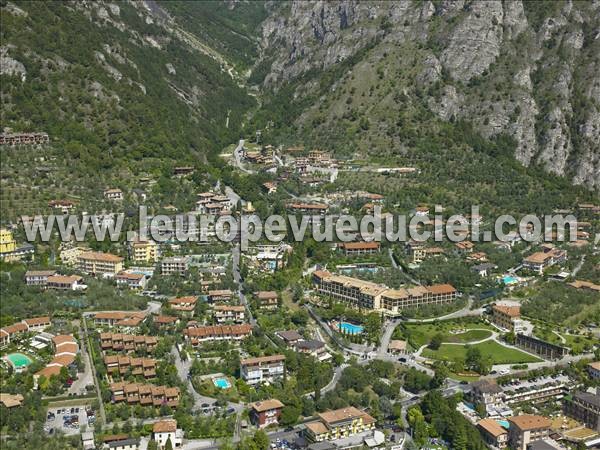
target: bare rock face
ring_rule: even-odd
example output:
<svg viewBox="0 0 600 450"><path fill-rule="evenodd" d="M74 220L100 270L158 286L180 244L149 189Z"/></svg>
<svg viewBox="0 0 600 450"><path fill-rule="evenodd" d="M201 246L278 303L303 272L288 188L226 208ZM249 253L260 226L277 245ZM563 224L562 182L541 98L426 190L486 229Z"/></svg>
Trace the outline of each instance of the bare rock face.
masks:
<svg viewBox="0 0 600 450"><path fill-rule="evenodd" d="M542 16L529 4L519 1L490 0L366 2L342 0L338 2L318 1L293 1L290 7L271 14L262 24L262 59L271 66L263 82L264 89L275 89L311 71L326 70L349 59L356 64L374 54L382 53L381 48L416 43L418 49L400 56L414 59L418 69L414 77L414 85L433 93L425 101L430 110L444 120L458 118L472 122L484 136L492 137L504 132L516 140L515 158L525 165L540 164L550 172L570 177L574 182L592 187L600 186L600 2L558 3ZM389 103L365 105L369 112L390 107ZM309 81L295 90L304 93L314 86ZM310 120L309 115L303 114L299 120Z"/></svg>
<svg viewBox="0 0 600 450"><path fill-rule="evenodd" d="M9 46L0 47L0 75L18 76L24 82L26 79L27 72L25 66L19 61L9 56Z"/></svg>
<svg viewBox="0 0 600 450"><path fill-rule="evenodd" d="M470 5L468 12L453 31L449 38L448 46L442 53L441 60L454 79L465 82L476 76L481 75L496 59L499 55L503 37L503 10L501 1L490 1L486 2L475 2Z"/></svg>

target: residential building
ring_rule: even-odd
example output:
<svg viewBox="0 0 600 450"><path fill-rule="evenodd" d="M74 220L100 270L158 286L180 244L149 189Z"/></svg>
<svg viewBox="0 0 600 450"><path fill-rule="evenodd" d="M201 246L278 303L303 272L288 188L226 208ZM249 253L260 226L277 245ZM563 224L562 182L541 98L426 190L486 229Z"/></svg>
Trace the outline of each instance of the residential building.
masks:
<svg viewBox="0 0 600 450"><path fill-rule="evenodd" d="M113 375L117 374L121 376L125 376L129 373L134 376L142 376L147 379L156 377L156 370L157 360L150 358L139 358L127 356L111 355L106 355L104 358L104 363L109 374Z"/></svg>
<svg viewBox="0 0 600 450"><path fill-rule="evenodd" d="M508 433L507 429L503 427L494 419L486 418L478 422L477 426L485 442L495 448L502 449L507 447L508 437Z"/></svg>
<svg viewBox="0 0 600 450"><path fill-rule="evenodd" d="M277 183L271 182L266 182L262 184L263 189L265 190L267 194L272 194L276 192L277 192Z"/></svg>
<svg viewBox="0 0 600 450"><path fill-rule="evenodd" d="M119 256L108 253L96 252L86 252L79 255L78 260L79 269L83 272L92 275L109 276L113 276L122 271L123 269L123 258Z"/></svg>
<svg viewBox="0 0 600 450"><path fill-rule="evenodd" d="M213 316L217 323L233 322L242 323L245 319L245 307L242 305L222 305L215 305L213 308Z"/></svg>
<svg viewBox="0 0 600 450"><path fill-rule="evenodd" d="M158 343L158 338L154 336L144 335L134 335L118 333L107 333L100 333L101 350L105 351L112 350L110 351L120 352L141 351L152 352L156 347Z"/></svg>
<svg viewBox="0 0 600 450"><path fill-rule="evenodd" d="M64 215L68 214L75 206L75 204L73 201L61 199L56 199L48 202L48 206L54 210L58 210Z"/></svg>
<svg viewBox="0 0 600 450"><path fill-rule="evenodd" d="M561 359L569 353L569 349L565 347L548 342L530 335L526 335L521 333L517 333L516 338L515 345L534 353L546 359Z"/></svg>
<svg viewBox="0 0 600 450"><path fill-rule="evenodd" d="M481 404L485 406L486 410L490 410L496 408L503 400L503 389L492 379L483 379L475 382L471 383L471 387L470 398L474 404Z"/></svg>
<svg viewBox="0 0 600 450"><path fill-rule="evenodd" d="M531 381L523 380L516 386L509 385L503 386L503 394L504 402L508 405L516 404L524 402L537 402L546 401L550 399L555 400L559 400L569 393L568 378L560 376L557 378L550 377L538 379L537 381Z"/></svg>
<svg viewBox="0 0 600 450"><path fill-rule="evenodd" d="M61 250L60 255L61 262L65 265L70 266L74 266L78 264L79 256L83 253L91 251L89 248L81 247L68 247L70 248L65 248Z"/></svg>
<svg viewBox="0 0 600 450"><path fill-rule="evenodd" d="M52 276L56 274L56 270L30 270L25 273L25 278L27 286L40 286L45 287L47 283L48 277Z"/></svg>
<svg viewBox="0 0 600 450"><path fill-rule="evenodd" d="M16 240L14 239L12 231L1 227L0 232L0 255L6 254L10 254L16 250L17 246Z"/></svg>
<svg viewBox="0 0 600 450"><path fill-rule="evenodd" d="M510 424L508 435L508 445L514 450L527 450L527 445L534 441L544 439L548 437L551 424L551 420L543 416L531 415L520 415L511 417L508 420Z"/></svg>
<svg viewBox="0 0 600 450"><path fill-rule="evenodd" d="M370 254L378 253L380 249L380 244L377 242L349 242L343 243L340 246L346 256L352 256Z"/></svg>
<svg viewBox="0 0 600 450"><path fill-rule="evenodd" d="M82 290L88 287L83 283L83 277L76 275L65 276L61 275L54 275L48 277L46 283L47 289L64 290Z"/></svg>
<svg viewBox="0 0 600 450"><path fill-rule="evenodd" d="M143 240L137 239L130 243L130 256L133 261L144 263L155 263L158 259L160 255L159 249L159 245L155 241L151 240Z"/></svg>
<svg viewBox="0 0 600 450"><path fill-rule="evenodd" d="M25 319L21 321L27 325L28 331L33 332L38 332L50 327L51 323L50 317L46 316L41 317L37 317L33 318Z"/></svg>
<svg viewBox="0 0 600 450"><path fill-rule="evenodd" d="M390 353L398 355L404 355L408 353L407 348L407 342L403 340L392 340L389 342L388 349L388 353Z"/></svg>
<svg viewBox="0 0 600 450"><path fill-rule="evenodd" d="M593 292L597 292L600 293L600 285L588 281L580 280L576 280L567 284L570 284L568 285L576 289L582 289L589 290Z"/></svg>
<svg viewBox="0 0 600 450"><path fill-rule="evenodd" d="M320 361L325 361L330 359L331 355L328 353L327 348L324 342L317 340L312 339L310 340L304 340L297 342L294 346L297 352L313 356Z"/></svg>
<svg viewBox="0 0 600 450"><path fill-rule="evenodd" d="M188 271L191 258L183 256L177 257L170 257L164 258L161 262L161 274L166 275L179 274L183 276Z"/></svg>
<svg viewBox="0 0 600 450"><path fill-rule="evenodd" d="M588 364L587 368L589 376L593 379L600 379L600 361L596 361Z"/></svg>
<svg viewBox="0 0 600 450"><path fill-rule="evenodd" d="M84 431L86 432L82 432L81 436L82 440L82 443L84 450L94 450L96 446L95 447L94 435L93 431Z"/></svg>
<svg viewBox="0 0 600 450"><path fill-rule="evenodd" d="M461 255L468 254L473 252L474 246L473 242L469 241L461 241L461 242L454 243L457 254Z"/></svg>
<svg viewBox="0 0 600 450"><path fill-rule="evenodd" d="M208 293L208 298L207 298L210 303L221 302L225 302L230 301L233 295L232 291L228 289L224 289L226 290L209 290Z"/></svg>
<svg viewBox="0 0 600 450"><path fill-rule="evenodd" d="M133 323L144 320L145 315L143 312L127 311L114 311L112 312L99 312L94 314L94 324L97 326L106 326L110 327L117 326L134 326Z"/></svg>
<svg viewBox="0 0 600 450"><path fill-rule="evenodd" d="M272 425L277 425L279 418L281 415L281 411L284 406L279 400L275 399L266 400L252 403L249 405L250 411L250 419L253 424L259 428L263 428Z"/></svg>
<svg viewBox="0 0 600 450"><path fill-rule="evenodd" d="M5 346L12 342L19 336L24 333L28 332L28 328L25 323L21 322L22 323L18 323L8 326L4 327L0 329L0 346Z"/></svg>
<svg viewBox="0 0 600 450"><path fill-rule="evenodd" d="M328 205L316 203L315 204L303 203L292 203L288 208L294 213L301 213L303 214L308 213L316 215L322 215L326 213L328 209Z"/></svg>
<svg viewBox="0 0 600 450"><path fill-rule="evenodd" d="M278 297L277 292L273 291L260 291L256 293L256 295L259 305L259 309L264 310L274 310L278 308Z"/></svg>
<svg viewBox="0 0 600 450"><path fill-rule="evenodd" d="M49 137L47 133L41 132L33 132L29 133L0 133L0 145L8 145L12 146L23 145L33 145L44 144L49 143Z"/></svg>
<svg viewBox="0 0 600 450"><path fill-rule="evenodd" d="M126 439L116 440L104 444L108 450L138 450L140 447L140 442L138 438L132 438L128 437ZM96 447L91 447L94 448Z"/></svg>
<svg viewBox="0 0 600 450"><path fill-rule="evenodd" d="M183 440L183 431L177 428L177 421L173 419L167 419L158 421L153 424L153 429L152 438L157 442L159 449L163 449L167 446L167 441L171 441L172 448L178 448L182 446Z"/></svg>
<svg viewBox="0 0 600 450"><path fill-rule="evenodd" d="M160 315L153 317L153 321L159 328L168 327L172 327L178 324L179 322L179 318L174 316Z"/></svg>
<svg viewBox="0 0 600 450"><path fill-rule="evenodd" d="M179 406L180 392L178 387L174 387L158 386L150 384L121 382L110 384L110 388L113 403L127 402L129 404L139 404L143 406L151 406L158 407L165 405L175 408Z"/></svg>
<svg viewBox="0 0 600 450"><path fill-rule="evenodd" d="M563 405L563 410L566 415L573 418L579 422L583 423L587 427L599 433L600 433L600 388L597 388L596 393L584 392L577 392L570 398L566 399Z"/></svg>
<svg viewBox="0 0 600 450"><path fill-rule="evenodd" d="M183 333L192 346L196 346L203 342L209 341L222 340L238 341L244 339L252 334L252 327L248 324L243 324L239 325L223 325L211 326L189 327L185 329Z"/></svg>
<svg viewBox="0 0 600 450"><path fill-rule="evenodd" d="M448 284L416 287L405 289L391 289L386 286L346 276L334 275L327 271L318 270L313 273L312 278L318 293L331 297L344 303L348 306L360 310L381 312L388 316L400 316L401 310L409 308L417 308L423 305L451 303L459 294L454 287Z"/></svg>
<svg viewBox="0 0 600 450"><path fill-rule="evenodd" d="M305 432L307 440L311 442L320 442L340 439L352 436L367 431L375 429L375 419L368 414L354 407L347 407L318 414L319 420L307 423Z"/></svg>
<svg viewBox="0 0 600 450"><path fill-rule="evenodd" d="M523 267L529 270L542 274L545 269L555 264L559 264L565 262L567 258L567 254L566 250L562 250L560 249L547 247L544 251L534 253L523 259Z"/></svg>
<svg viewBox="0 0 600 450"><path fill-rule="evenodd" d="M288 346L292 346L296 344L298 342L303 340L304 338L303 337L298 331L294 330L291 330L287 331L279 331L275 333L278 337L282 339Z"/></svg>
<svg viewBox="0 0 600 450"><path fill-rule="evenodd" d="M109 189L106 189L103 193L103 194L106 199L119 201L124 199L122 198L124 198L122 190L117 188L113 188Z"/></svg>
<svg viewBox="0 0 600 450"><path fill-rule="evenodd" d="M77 342L72 335L56 335L52 340L54 351L54 357L45 367L33 375L35 389L39 388L39 381L42 377L49 379L53 376L58 376L63 366L68 369L75 366L75 359L79 349Z"/></svg>
<svg viewBox="0 0 600 450"><path fill-rule="evenodd" d="M9 409L21 406L22 402L23 402L24 398L21 394L0 393L0 403L4 405L5 407Z"/></svg>
<svg viewBox="0 0 600 450"><path fill-rule="evenodd" d="M142 290L146 288L148 281L148 277L141 273L137 273L125 271L120 271L115 277L116 282L118 286L128 287L128 288L136 290Z"/></svg>
<svg viewBox="0 0 600 450"><path fill-rule="evenodd" d="M241 360L241 369L240 373L242 378L249 384L253 385L265 382L271 382L283 377L285 370L285 355L273 355L271 356L267 356L245 359Z"/></svg>
<svg viewBox="0 0 600 450"><path fill-rule="evenodd" d="M520 305L510 305L494 304L491 311L492 312L491 321L498 326L504 329L512 331L514 330L514 322L520 319Z"/></svg>
<svg viewBox="0 0 600 450"><path fill-rule="evenodd" d="M193 317L197 301L197 297L193 296L186 296L172 299L168 302L171 309L186 317Z"/></svg>

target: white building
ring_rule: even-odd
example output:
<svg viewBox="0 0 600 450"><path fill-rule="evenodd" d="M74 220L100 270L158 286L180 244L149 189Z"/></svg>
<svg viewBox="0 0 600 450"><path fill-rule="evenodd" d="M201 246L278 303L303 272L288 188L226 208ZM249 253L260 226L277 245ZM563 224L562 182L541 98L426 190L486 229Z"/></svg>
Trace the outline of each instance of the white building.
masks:
<svg viewBox="0 0 600 450"><path fill-rule="evenodd" d="M183 438L183 431L177 428L177 424L176 420L170 419L166 419L154 423L152 437L158 444L159 449L164 449L168 440L170 440L173 448L177 448L182 446Z"/></svg>

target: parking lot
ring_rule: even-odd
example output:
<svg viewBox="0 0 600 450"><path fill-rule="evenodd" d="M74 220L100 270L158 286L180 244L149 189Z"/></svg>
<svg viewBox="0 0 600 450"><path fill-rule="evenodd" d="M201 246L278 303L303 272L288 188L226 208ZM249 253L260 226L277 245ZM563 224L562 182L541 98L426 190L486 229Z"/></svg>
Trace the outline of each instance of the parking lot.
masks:
<svg viewBox="0 0 600 450"><path fill-rule="evenodd" d="M67 435L77 434L84 425L88 428L95 422L95 414L88 405L83 404L78 406L58 407L48 409L46 422L43 429L49 434L55 434L58 430Z"/></svg>

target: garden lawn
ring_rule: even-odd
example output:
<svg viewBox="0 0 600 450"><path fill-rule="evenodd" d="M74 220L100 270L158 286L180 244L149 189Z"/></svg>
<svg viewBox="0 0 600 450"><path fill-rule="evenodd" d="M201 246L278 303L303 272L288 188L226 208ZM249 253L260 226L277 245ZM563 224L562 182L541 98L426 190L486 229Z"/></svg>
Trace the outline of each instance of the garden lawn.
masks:
<svg viewBox="0 0 600 450"><path fill-rule="evenodd" d="M435 323L419 324L406 324L403 333L403 337L407 339L413 347L418 348L429 343L435 334L440 333L444 336L443 342L447 342L466 343L472 341L478 341L491 336L492 327L484 322L467 322L463 323L453 320L448 320ZM463 333L457 334L451 334L450 331L460 329L468 330ZM401 332L399 327L397 332Z"/></svg>
<svg viewBox="0 0 600 450"><path fill-rule="evenodd" d="M492 357L492 364L510 364L523 363L540 362L541 359L515 349L505 347L494 341L487 341L483 343L472 345L480 350L482 355ZM422 351L422 356L433 359L451 361L459 359L466 360L467 349L465 345L456 345L442 344L439 350L434 350L427 348Z"/></svg>

